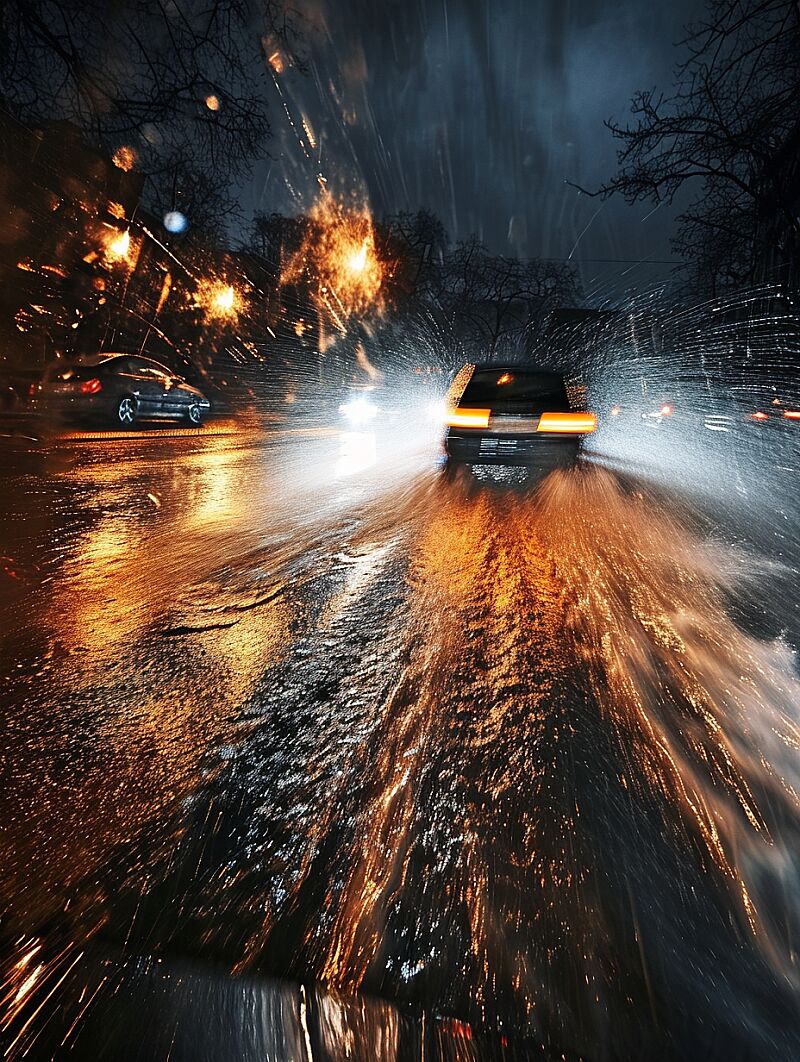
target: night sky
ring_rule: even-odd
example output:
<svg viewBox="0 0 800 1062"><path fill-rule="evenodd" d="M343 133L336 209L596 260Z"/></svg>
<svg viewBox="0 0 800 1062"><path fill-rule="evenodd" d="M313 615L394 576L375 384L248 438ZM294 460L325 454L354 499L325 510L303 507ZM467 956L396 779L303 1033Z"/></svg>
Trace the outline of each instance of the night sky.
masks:
<svg viewBox="0 0 800 1062"><path fill-rule="evenodd" d="M668 243L674 210L586 198L564 183L569 179L591 187L615 171L615 143L602 121L609 117L625 118L633 91L655 85L667 90L685 24L703 13L698 0L680 0L668 5L628 0L613 5L593 0L332 0L304 7L309 20L309 72L304 78L292 70L278 78L282 95L274 91L272 159L258 166L252 183L243 193L244 210L305 210L315 197L318 171L338 190L364 189L376 217L395 210L426 208L440 215L452 240L478 233L493 251L527 257L573 258L589 295L645 285L670 275L669 265L596 262L591 259L674 260ZM299 146L304 117L316 147L306 155Z"/></svg>

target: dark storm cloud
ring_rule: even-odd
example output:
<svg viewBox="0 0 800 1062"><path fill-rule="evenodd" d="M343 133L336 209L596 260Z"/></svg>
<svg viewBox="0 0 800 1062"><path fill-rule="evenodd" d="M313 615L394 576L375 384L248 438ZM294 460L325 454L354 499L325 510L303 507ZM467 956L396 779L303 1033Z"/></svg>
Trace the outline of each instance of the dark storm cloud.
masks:
<svg viewBox="0 0 800 1062"><path fill-rule="evenodd" d="M601 202L579 195L565 180L593 186L615 169L615 147L603 119L625 116L634 90L656 84L668 88L683 25L701 13L697 0L680 0L670 6L627 0L613 6L593 0L429 0L373 2L366 0L333 0L324 8L315 7L317 30L311 37L309 78L292 80L289 103L305 115L321 144L319 161L325 175L361 181L377 214L426 207L440 215L454 240L476 232L496 251L553 257L640 259L670 257L667 239L672 214L663 208L645 220L648 208ZM314 161L300 157L289 129L266 182L261 176L256 206L267 210L284 206L287 180L296 206L314 192ZM588 283L598 271L586 264L582 270Z"/></svg>

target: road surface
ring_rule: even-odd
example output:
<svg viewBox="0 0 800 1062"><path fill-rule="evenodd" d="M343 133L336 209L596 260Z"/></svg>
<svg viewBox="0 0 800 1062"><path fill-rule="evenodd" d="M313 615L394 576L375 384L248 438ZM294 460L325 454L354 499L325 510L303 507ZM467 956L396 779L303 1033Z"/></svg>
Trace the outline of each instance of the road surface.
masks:
<svg viewBox="0 0 800 1062"><path fill-rule="evenodd" d="M437 472L435 439L411 425L376 435L300 424L231 430L3 442L0 496L3 750L0 885L4 947L2 1025L8 1058L140 1059L365 1058L800 1059L797 942L797 628L793 561L771 538L772 514L739 523L608 459L532 482L501 474L444 481Z"/></svg>

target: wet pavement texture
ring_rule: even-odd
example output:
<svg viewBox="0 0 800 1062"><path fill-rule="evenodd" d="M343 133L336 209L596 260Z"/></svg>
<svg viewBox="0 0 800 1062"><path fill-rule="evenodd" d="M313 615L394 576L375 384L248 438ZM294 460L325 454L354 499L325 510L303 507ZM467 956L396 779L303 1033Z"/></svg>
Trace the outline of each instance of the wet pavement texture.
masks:
<svg viewBox="0 0 800 1062"><path fill-rule="evenodd" d="M681 496L594 461L532 481L519 474L441 477L431 439L396 446L375 435L324 428L250 429L229 433L16 443L0 455L3 758L0 881L4 952L2 1021L7 1057L96 1059L531 1058L605 1059L800 1058L797 968L798 883L796 611L792 613L793 566L751 527L726 529ZM759 554L762 576L741 590L736 577Z"/></svg>

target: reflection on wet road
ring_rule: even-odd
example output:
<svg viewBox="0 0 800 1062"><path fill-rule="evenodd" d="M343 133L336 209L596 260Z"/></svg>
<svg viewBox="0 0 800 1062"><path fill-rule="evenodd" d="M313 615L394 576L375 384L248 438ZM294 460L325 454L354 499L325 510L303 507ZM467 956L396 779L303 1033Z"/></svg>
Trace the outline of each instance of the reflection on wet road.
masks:
<svg viewBox="0 0 800 1062"><path fill-rule="evenodd" d="M321 433L269 440L257 435L198 440L93 443L23 456L4 496L3 670L5 737L2 891L6 946L3 1023L11 1057L138 1058L476 1058L479 1041L498 1057L675 1058L797 1058L798 726L799 685L790 649L734 617L730 565L697 516L595 465L553 474L536 484L440 480L428 449L384 452L381 437ZM130 1047L143 1009L154 1016L152 1038Z"/></svg>

